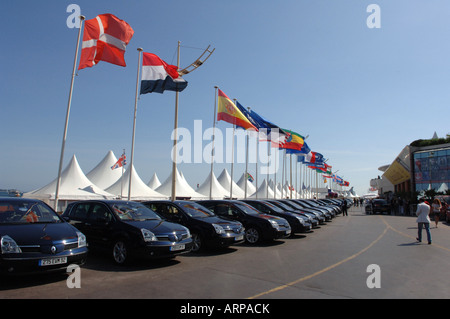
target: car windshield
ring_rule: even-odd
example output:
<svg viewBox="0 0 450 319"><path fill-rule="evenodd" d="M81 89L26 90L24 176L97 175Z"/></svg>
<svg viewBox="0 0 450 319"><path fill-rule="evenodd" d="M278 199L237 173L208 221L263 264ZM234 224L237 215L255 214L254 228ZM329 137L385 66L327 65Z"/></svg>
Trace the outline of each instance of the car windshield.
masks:
<svg viewBox="0 0 450 319"><path fill-rule="evenodd" d="M244 213L252 215L261 215L261 213L260 212L249 205L244 203L235 203L233 204L244 212Z"/></svg>
<svg viewBox="0 0 450 319"><path fill-rule="evenodd" d="M204 218L212 216L215 216L215 214L203 206L199 204L192 202L188 202L190 203L182 203L180 204L183 208L186 213L191 217L198 218Z"/></svg>
<svg viewBox="0 0 450 319"><path fill-rule="evenodd" d="M162 219L153 211L142 204L134 202L118 202L111 205L114 212L121 220L130 221L156 220Z"/></svg>
<svg viewBox="0 0 450 319"><path fill-rule="evenodd" d="M63 222L60 218L49 206L44 203L31 201L16 201L0 200L0 224L18 224L41 223L52 223Z"/></svg>
<svg viewBox="0 0 450 319"><path fill-rule="evenodd" d="M265 205L269 207L274 211L279 213L284 212L283 209L282 209L275 205L269 202L264 202Z"/></svg>

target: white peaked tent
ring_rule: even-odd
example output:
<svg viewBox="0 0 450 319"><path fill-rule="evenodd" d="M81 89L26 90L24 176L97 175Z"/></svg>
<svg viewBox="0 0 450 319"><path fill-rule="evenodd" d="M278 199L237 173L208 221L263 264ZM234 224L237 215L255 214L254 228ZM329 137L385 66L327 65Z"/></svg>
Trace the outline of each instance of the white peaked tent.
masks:
<svg viewBox="0 0 450 319"><path fill-rule="evenodd" d="M441 184L441 185L437 191L438 192L443 192L445 193L448 189L448 187L446 183L445 182Z"/></svg>
<svg viewBox="0 0 450 319"><path fill-rule="evenodd" d="M275 190L276 193L272 196L275 196L276 199L281 199L282 197L281 191L280 191L278 187L275 187L275 184L273 180L270 180L269 182L269 186L272 190L273 191Z"/></svg>
<svg viewBox="0 0 450 319"><path fill-rule="evenodd" d="M66 168L61 172L61 180L58 195L58 204L57 211L62 211L66 206L68 201L95 199L109 199L115 197L111 194L101 189L90 181L82 171L74 154ZM52 182L41 188L23 195L22 197L39 199L45 201L53 207L56 190L57 179L54 179Z"/></svg>
<svg viewBox="0 0 450 319"><path fill-rule="evenodd" d="M127 169L122 177L109 187L106 191L120 198L124 199L128 199L129 185L130 174L132 174L131 179L131 189L130 200L140 200L163 199L167 199L167 197L161 194L147 186L142 180L137 173L133 165Z"/></svg>
<svg viewBox="0 0 450 319"><path fill-rule="evenodd" d="M267 182L265 178L259 187L256 192L255 192L249 197L251 198L266 199L268 198L273 199L274 197L274 192L271 187L268 187L268 183Z"/></svg>
<svg viewBox="0 0 450 319"><path fill-rule="evenodd" d="M247 183L247 197L251 196L256 190L256 187L245 177L245 173L243 173L241 177L238 181L237 184L244 192L245 194L245 186Z"/></svg>
<svg viewBox="0 0 450 319"><path fill-rule="evenodd" d="M181 198L179 197L194 199L204 199L205 196L195 191L186 181L183 177L181 177L180 173L176 169L176 198ZM156 190L158 192L170 198L172 194L172 172L167 178Z"/></svg>
<svg viewBox="0 0 450 319"><path fill-rule="evenodd" d="M203 195L208 198L210 198L210 190L211 192L211 199L223 199L227 197L229 197L230 193L229 191L222 187L222 186L218 181L214 173L210 172L203 183L204 184L201 184L197 191L199 193ZM212 188L210 187L211 183L211 173L212 175Z"/></svg>
<svg viewBox="0 0 450 319"><path fill-rule="evenodd" d="M147 185L148 186L152 189L154 190L160 186L161 184L161 183L156 173L156 171Z"/></svg>
<svg viewBox="0 0 450 319"><path fill-rule="evenodd" d="M227 197L229 197L230 193L230 191L231 181L233 186L232 189L232 197L235 198L244 198L245 195L244 190L241 189L235 182L231 180L231 177L226 169L223 169L222 173L221 173L217 179L218 181L225 190L228 190L228 193Z"/></svg>
<svg viewBox="0 0 450 319"><path fill-rule="evenodd" d="M110 150L100 163L95 167L86 175L89 180L102 189L106 189L115 183L119 179L121 178L122 174L122 168L112 169L111 168L117 161L117 159L111 150Z"/></svg>

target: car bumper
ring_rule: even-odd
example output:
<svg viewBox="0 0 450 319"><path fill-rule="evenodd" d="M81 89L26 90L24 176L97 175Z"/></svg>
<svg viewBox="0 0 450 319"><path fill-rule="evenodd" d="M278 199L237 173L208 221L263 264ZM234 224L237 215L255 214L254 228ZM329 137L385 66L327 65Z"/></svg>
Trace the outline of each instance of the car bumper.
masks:
<svg viewBox="0 0 450 319"><path fill-rule="evenodd" d="M174 243L170 242L153 242L141 247L134 249L131 253L134 257L146 259L151 259L168 258L190 252L193 246L192 240L186 240Z"/></svg>
<svg viewBox="0 0 450 319"><path fill-rule="evenodd" d="M87 259L88 249L85 247L74 249L70 252L66 252L59 254L52 255L44 254L30 254L26 253L6 255L0 258L0 273L13 275L16 274L24 274L48 272L65 271L69 265L76 265L81 266L85 264Z"/></svg>
<svg viewBox="0 0 450 319"><path fill-rule="evenodd" d="M226 247L238 244L244 242L244 232L240 233L232 233L234 234L227 233L223 235L217 236L209 239L205 244L210 247Z"/></svg>

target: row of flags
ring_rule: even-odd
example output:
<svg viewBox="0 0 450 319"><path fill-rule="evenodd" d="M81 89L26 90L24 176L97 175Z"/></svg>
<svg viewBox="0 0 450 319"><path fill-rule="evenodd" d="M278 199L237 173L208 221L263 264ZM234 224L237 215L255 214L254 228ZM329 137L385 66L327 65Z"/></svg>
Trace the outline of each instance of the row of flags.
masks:
<svg viewBox="0 0 450 319"><path fill-rule="evenodd" d="M222 90L218 89L218 107L217 120L233 124L245 130L257 131L261 141L270 141L273 147L277 147L286 150L286 154L296 154L298 162L306 164L310 168L320 173L341 185L348 187L349 183L331 172L331 166L327 164L322 154L312 151L307 144L304 137L297 132L279 127L258 114L253 110L244 108L239 102L234 103ZM126 22L111 14L100 14L95 19L86 20L84 27L81 55L78 70L88 67L92 67L102 61L121 66L126 67L124 55L127 46L134 34L132 27ZM168 64L153 53L143 52L140 94L153 93L151 92L162 93L166 90L180 92L187 88L188 82L181 77L177 66ZM124 154L111 169L122 167L126 163ZM253 179L250 174L249 179Z"/></svg>
<svg viewBox="0 0 450 319"><path fill-rule="evenodd" d="M222 90L218 89L218 107L217 120L227 122L246 130L260 132L259 137L260 141L266 141L271 142L272 147L276 147L286 150L286 154L293 154L297 155L297 161L305 164L311 169L320 173L325 174L335 182L342 186L349 186L349 182L344 180L340 177L332 173L332 166L326 163L326 160L322 154L312 151L307 144L304 137L300 134L294 131L282 128L267 120L253 110L244 108L238 101L234 103Z"/></svg>

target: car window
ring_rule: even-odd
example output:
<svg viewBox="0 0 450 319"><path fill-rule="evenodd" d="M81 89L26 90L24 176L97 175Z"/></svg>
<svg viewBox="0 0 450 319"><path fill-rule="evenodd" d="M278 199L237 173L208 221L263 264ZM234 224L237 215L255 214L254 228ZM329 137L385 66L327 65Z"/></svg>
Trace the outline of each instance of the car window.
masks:
<svg viewBox="0 0 450 319"><path fill-rule="evenodd" d="M87 219L87 215L89 208L89 204L85 203L81 203L77 205L70 211L69 217L74 220L83 220Z"/></svg>
<svg viewBox="0 0 450 319"><path fill-rule="evenodd" d="M49 223L60 222L62 221L56 213L47 205L45 203L28 201L0 201L0 224L15 224L40 223Z"/></svg>
<svg viewBox="0 0 450 319"><path fill-rule="evenodd" d="M260 215L260 212L255 209L249 205L244 203L235 203L234 205L243 211L247 214L254 215Z"/></svg>
<svg viewBox="0 0 450 319"><path fill-rule="evenodd" d="M100 203L96 203L91 205L91 210L88 219L88 221L95 222L108 222L112 221L112 217L113 218L111 214L108 210L106 206Z"/></svg>
<svg viewBox="0 0 450 319"><path fill-rule="evenodd" d="M181 205L187 214L192 217L200 218L204 218L212 216L214 216L214 213L213 213L204 207L200 205L193 202L188 202L190 203L182 203Z"/></svg>
<svg viewBox="0 0 450 319"><path fill-rule="evenodd" d="M275 205L269 202L265 202L264 204L266 205L276 212L285 212L282 209Z"/></svg>
<svg viewBox="0 0 450 319"><path fill-rule="evenodd" d="M138 221L156 219L160 220L161 218L152 210L148 208L142 204L135 202L116 202L110 205L115 215L121 220L134 221Z"/></svg>

